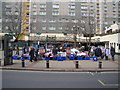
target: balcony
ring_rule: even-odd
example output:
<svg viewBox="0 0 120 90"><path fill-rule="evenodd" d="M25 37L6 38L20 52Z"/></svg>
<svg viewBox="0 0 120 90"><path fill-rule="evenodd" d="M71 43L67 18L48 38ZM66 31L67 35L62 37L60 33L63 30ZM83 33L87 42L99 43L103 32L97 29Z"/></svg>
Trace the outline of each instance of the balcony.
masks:
<svg viewBox="0 0 120 90"><path fill-rule="evenodd" d="M51 7L58 9L59 9L59 5L54 5Z"/></svg>

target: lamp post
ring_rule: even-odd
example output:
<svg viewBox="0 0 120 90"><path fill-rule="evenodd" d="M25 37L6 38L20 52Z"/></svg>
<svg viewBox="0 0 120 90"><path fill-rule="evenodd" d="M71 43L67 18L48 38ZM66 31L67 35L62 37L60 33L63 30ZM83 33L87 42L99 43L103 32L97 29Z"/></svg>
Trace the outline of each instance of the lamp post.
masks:
<svg viewBox="0 0 120 90"><path fill-rule="evenodd" d="M79 26L75 26L74 24L73 29L73 35L74 33L73 37L74 41L74 46L78 45L77 44L77 36L79 28Z"/></svg>

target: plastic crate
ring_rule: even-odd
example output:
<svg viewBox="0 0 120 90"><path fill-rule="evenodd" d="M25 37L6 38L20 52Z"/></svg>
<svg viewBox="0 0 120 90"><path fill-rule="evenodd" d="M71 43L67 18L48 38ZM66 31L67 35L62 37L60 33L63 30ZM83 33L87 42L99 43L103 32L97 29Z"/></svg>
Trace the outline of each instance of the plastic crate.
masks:
<svg viewBox="0 0 120 90"><path fill-rule="evenodd" d="M63 61L63 57L57 57L58 62L59 61Z"/></svg>
<svg viewBox="0 0 120 90"><path fill-rule="evenodd" d="M50 58L49 57L45 57L45 60L50 60Z"/></svg>
<svg viewBox="0 0 120 90"><path fill-rule="evenodd" d="M12 56L13 61L14 60L18 60L20 58L17 56Z"/></svg>
<svg viewBox="0 0 120 90"><path fill-rule="evenodd" d="M82 57L78 57L78 60L83 60L83 58Z"/></svg>
<svg viewBox="0 0 120 90"><path fill-rule="evenodd" d="M90 57L85 57L84 60L90 60Z"/></svg>
<svg viewBox="0 0 120 90"><path fill-rule="evenodd" d="M70 60L74 60L76 58L74 57L70 57Z"/></svg>
<svg viewBox="0 0 120 90"><path fill-rule="evenodd" d="M65 59L66 61L66 57L62 57L64 61Z"/></svg>
<svg viewBox="0 0 120 90"><path fill-rule="evenodd" d="M57 60L57 57L53 57L53 60Z"/></svg>

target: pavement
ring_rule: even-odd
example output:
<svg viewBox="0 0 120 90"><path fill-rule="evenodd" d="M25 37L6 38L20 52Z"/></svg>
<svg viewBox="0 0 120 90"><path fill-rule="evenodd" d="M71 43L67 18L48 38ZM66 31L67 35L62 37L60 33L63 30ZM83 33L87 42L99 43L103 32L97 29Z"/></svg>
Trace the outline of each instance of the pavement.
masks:
<svg viewBox="0 0 120 90"><path fill-rule="evenodd" d="M120 65L118 61L106 60L99 60L102 61L102 67L100 70L99 65L99 61L87 60L67 60L63 61L49 60L49 68L46 68L46 60L40 60L32 62L28 61L30 60L25 60L25 67L22 67L22 61L20 60L14 60L12 65L3 66L5 65L0 66L0 69L16 70L25 70L40 71L74 71L72 72L77 71L91 71L95 72L104 71L119 71L120 69L119 65ZM75 65L76 65L76 61L78 61L79 65L79 68L76 68Z"/></svg>
<svg viewBox="0 0 120 90"><path fill-rule="evenodd" d="M5 66L3 65L4 61L3 63L4 54L3 56L3 52L4 51L0 52L0 59L2 59L1 62L2 60L1 64L0 69L17 70L27 70L42 71L91 71L95 72L100 71L119 71L120 69L119 64L120 66L120 55L115 55L115 61L110 60L110 58L109 56L109 60L99 60L102 61L102 67L103 68L99 69L99 61L93 61L91 57L91 60L77 60L79 63L79 68L75 68L76 60L68 60L62 61L50 60L49 63L49 68L46 68L46 60L40 60L32 62L28 61L30 60L25 60L25 67L22 67L22 61L20 60L13 60L13 63L14 64Z"/></svg>

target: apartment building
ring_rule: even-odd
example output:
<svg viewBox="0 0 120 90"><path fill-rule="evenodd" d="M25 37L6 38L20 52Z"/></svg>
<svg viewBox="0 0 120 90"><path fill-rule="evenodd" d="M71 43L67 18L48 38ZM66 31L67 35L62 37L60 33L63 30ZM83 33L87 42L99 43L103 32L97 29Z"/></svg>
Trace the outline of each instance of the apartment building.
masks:
<svg viewBox="0 0 120 90"><path fill-rule="evenodd" d="M4 2L3 0L1 5L2 7L2 16L1 14L2 18L2 32L5 33L17 32L22 33L29 33L30 31L30 12L29 14L30 10L30 4L29 0L21 0L15 1L17 0L13 0L9 1L11 0L7 0Z"/></svg>
<svg viewBox="0 0 120 90"><path fill-rule="evenodd" d="M87 30L94 33L99 34L104 33L105 27L108 27L114 23L120 23L120 0L51 0L53 1L45 0L23 0L22 7L22 12L23 12L21 16L22 20L21 29L20 28L20 23L18 26L17 16L20 16L19 10L20 9L16 10L16 7L19 7L21 5L19 1L18 4L16 1L11 3L12 2L2 2L2 32L9 32L9 26L11 22L10 22L12 18L9 17L13 16L12 17L14 16L14 25L17 26L13 28L15 28L22 32L24 29L25 33L37 33L35 32L44 33L62 33L69 29L70 29L69 26L73 27L75 24L76 26L77 22L80 28L79 30L83 29L81 25L81 24L88 28L87 29Z"/></svg>

